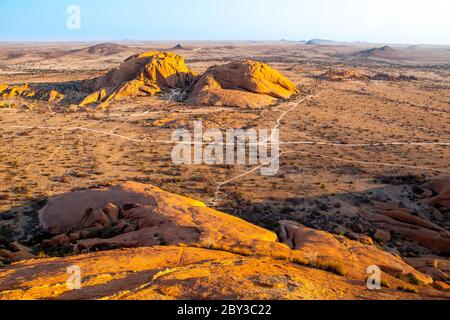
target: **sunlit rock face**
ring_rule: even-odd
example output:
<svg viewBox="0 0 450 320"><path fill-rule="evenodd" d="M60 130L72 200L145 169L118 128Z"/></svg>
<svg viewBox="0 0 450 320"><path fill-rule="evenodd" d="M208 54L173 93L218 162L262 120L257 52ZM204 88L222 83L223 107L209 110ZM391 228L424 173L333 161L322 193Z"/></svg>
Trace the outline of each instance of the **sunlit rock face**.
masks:
<svg viewBox="0 0 450 320"><path fill-rule="evenodd" d="M77 191L52 199L40 212L40 222L43 230L62 239L61 235L71 236L76 242L76 250L87 251L91 248L101 246L126 247L134 247L164 244L184 244L202 247L234 247L235 251L239 249L256 252L260 248L269 250L273 247L282 250L288 251L287 247L276 241L277 237L274 233L246 222L240 219L209 208L202 202L166 192L154 186L131 182L114 187Z"/></svg>
<svg viewBox="0 0 450 320"><path fill-rule="evenodd" d="M278 72L270 67L266 64L254 61L247 60L245 61L233 62L225 65L212 67L204 73L195 85L188 98L187 103L195 105L219 105L237 107L247 107L254 108L266 106L272 104L278 99L287 99L296 94L297 90L293 83Z"/></svg>
<svg viewBox="0 0 450 320"><path fill-rule="evenodd" d="M0 269L0 299L252 299L408 299L443 296L445 291L437 291L428 285L434 284L433 279L410 266L400 258L378 248L372 243L363 243L309 228L292 221L280 221L280 243L276 234L240 219L207 207L203 202L170 193L151 185L129 182L115 186L76 191L52 198L39 212L40 226L49 236L41 242L42 248L72 249L69 254L53 258L24 255L13 264ZM379 265L386 287L375 291L366 288L367 268L372 265ZM77 266L81 277L81 290L72 290L67 285L67 266ZM396 289L396 287L412 287L415 294ZM15 243L14 247L19 252L29 250Z"/></svg>
<svg viewBox="0 0 450 320"><path fill-rule="evenodd" d="M350 240L342 236L335 236L327 232L308 228L296 222L290 221L280 221L282 231L281 236L282 241L303 254L306 259L311 258L338 266L351 277L358 278L365 274L368 268L375 265L379 267L382 271L393 276L403 275L412 277L425 284L430 284L433 282L432 278L421 273L416 270L400 258L378 248L373 244Z"/></svg>
<svg viewBox="0 0 450 320"><path fill-rule="evenodd" d="M192 84L196 78L196 74L185 65L184 58L172 52L155 52L151 51L132 56L125 60L122 65L118 68L101 77L91 80L85 81L82 85L83 90L91 92L79 105L83 106L101 101L105 107L110 100L120 100L128 97L147 96L151 96L165 91L169 89L184 89Z"/></svg>
<svg viewBox="0 0 450 320"><path fill-rule="evenodd" d="M418 299L440 295L441 299L443 294L425 288L421 294L414 294L387 288L371 291L366 288L363 281L356 281L321 270L267 257L245 256L220 250L174 246L155 246L151 247L105 251L66 257L25 261L0 270L0 299L134 299L150 300L185 299L243 299L247 300L280 299L327 299ZM67 266L76 266L80 269L81 285L80 290L73 290L67 285L68 275Z"/></svg>

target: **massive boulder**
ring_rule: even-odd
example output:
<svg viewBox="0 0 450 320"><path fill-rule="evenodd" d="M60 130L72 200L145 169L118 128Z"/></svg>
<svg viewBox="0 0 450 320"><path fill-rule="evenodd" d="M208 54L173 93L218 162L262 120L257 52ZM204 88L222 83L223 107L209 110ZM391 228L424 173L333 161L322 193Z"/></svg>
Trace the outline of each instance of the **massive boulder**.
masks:
<svg viewBox="0 0 450 320"><path fill-rule="evenodd" d="M99 247L135 247L165 244L170 245L177 245L182 244L201 247L229 249L233 251L253 253L259 251L283 253L288 257L289 249L280 243L276 242L277 236L273 233L237 218L209 208L202 202L166 192L156 187L132 182L128 182L115 187L85 190L73 192L50 200L44 208L40 210L39 216L41 225L44 230L57 238L52 241L48 241L44 244L51 245L59 242L63 235L76 239L76 250L83 252Z"/></svg>
<svg viewBox="0 0 450 320"><path fill-rule="evenodd" d="M267 65L263 63L248 60L246 61L232 62L225 65L211 67L210 69L205 72L194 86L187 100L187 104L198 105L221 105L225 106L257 108L272 104L278 99L287 99L296 94L297 90L293 83L278 72Z"/></svg>
<svg viewBox="0 0 450 320"><path fill-rule="evenodd" d="M192 84L196 78L196 74L186 66L183 57L171 52L157 52L151 51L132 56L125 60L119 68L112 71L101 77L94 79L85 81L82 85L82 89L91 93L79 104L83 106L96 102L103 102L102 108L106 106L110 100L120 100L128 97L145 96L151 96L165 91L169 89L184 89Z"/></svg>
<svg viewBox="0 0 450 320"><path fill-rule="evenodd" d="M281 221L281 240L295 250L301 252L303 260L310 260L312 264L316 263L325 264L339 272L346 272L349 276L357 279L363 277L367 276L367 269L371 266L378 266L383 272L394 277L399 277L415 279L425 284L433 283L431 277L422 274L406 263L400 258L380 249L375 246L348 239L342 236L335 236L327 232L308 228L294 221Z"/></svg>

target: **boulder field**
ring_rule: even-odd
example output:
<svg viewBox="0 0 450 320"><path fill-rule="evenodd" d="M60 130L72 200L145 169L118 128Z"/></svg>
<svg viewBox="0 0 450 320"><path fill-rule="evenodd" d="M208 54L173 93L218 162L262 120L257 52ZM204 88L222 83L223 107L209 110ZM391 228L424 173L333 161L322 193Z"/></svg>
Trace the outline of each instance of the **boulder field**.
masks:
<svg viewBox="0 0 450 320"><path fill-rule="evenodd" d="M116 186L76 191L53 198L38 212L41 229L48 235L39 246L54 249L65 248L66 255L51 258L43 256L38 258L29 253L0 269L0 299L237 299L414 299L450 297L446 289L438 286L443 277L433 280L433 274L419 265L428 275L416 269L401 258L383 250L372 243L363 243L325 232L308 228L294 221L280 221L280 242L276 233L207 207L203 202L166 192L154 186L131 182ZM366 288L367 268L374 265L380 267L383 288L373 291ZM66 284L68 266L80 267L82 282L81 290L69 290ZM16 243L17 254L28 249Z"/></svg>

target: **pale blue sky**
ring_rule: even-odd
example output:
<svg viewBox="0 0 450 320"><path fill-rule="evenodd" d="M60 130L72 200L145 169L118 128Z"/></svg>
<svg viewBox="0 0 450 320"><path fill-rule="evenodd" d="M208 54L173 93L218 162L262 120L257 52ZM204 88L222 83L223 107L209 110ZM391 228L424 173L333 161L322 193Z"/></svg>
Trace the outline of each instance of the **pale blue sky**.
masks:
<svg viewBox="0 0 450 320"><path fill-rule="evenodd" d="M39 41L82 40L105 41L131 39L136 40L279 40L283 38L290 40L307 40L311 38L321 38L344 41L365 41L370 42L450 44L450 0L163 0L0 0L0 41ZM81 30L69 30L66 26L68 15L66 11L68 6L74 4L81 8Z"/></svg>

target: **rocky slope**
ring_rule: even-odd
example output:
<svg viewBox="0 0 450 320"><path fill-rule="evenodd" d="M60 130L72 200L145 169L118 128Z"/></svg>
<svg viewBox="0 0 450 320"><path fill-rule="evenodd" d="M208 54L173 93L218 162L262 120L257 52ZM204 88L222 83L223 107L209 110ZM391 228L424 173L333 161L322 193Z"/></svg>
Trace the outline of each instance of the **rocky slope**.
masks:
<svg viewBox="0 0 450 320"><path fill-rule="evenodd" d="M12 254L17 262L0 270L0 299L94 299L99 298L122 299L371 299L447 298L445 288L438 291L431 288L437 283L431 277L415 269L400 258L382 250L370 242L355 241L305 227L293 221L281 221L281 239L285 244L278 242L276 234L224 213L208 208L201 202L166 192L154 186L130 182L114 187L76 191L50 200L39 214L41 228L48 233L37 248L65 249L66 255L52 258L36 257L20 244L10 244L9 250L2 249L1 255ZM377 265L382 271L383 288L375 291L366 289L367 267ZM83 287L79 290L69 290L65 283L67 279L66 267L77 264L81 271Z"/></svg>
<svg viewBox="0 0 450 320"><path fill-rule="evenodd" d="M155 52L151 51L129 57L118 69L114 70L103 76L92 80L85 81L82 85L83 89L92 92L79 104L82 106L97 102L102 102L104 108L110 100L119 100L127 97L146 96L154 95L169 89L183 89L192 84L197 76L186 66L182 57L170 52Z"/></svg>
<svg viewBox="0 0 450 320"><path fill-rule="evenodd" d="M296 94L297 90L294 84L278 72L267 65L262 63L246 60L248 61L233 62L225 65L212 67L202 75L192 90L187 100L187 104L200 105L211 105L258 108L272 104L278 99L287 99Z"/></svg>

